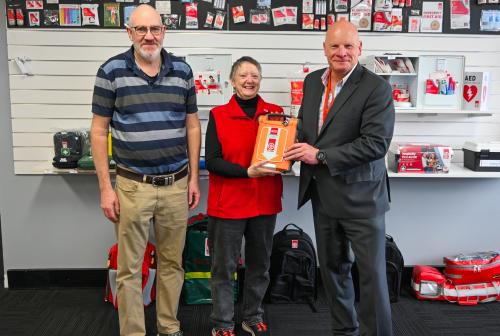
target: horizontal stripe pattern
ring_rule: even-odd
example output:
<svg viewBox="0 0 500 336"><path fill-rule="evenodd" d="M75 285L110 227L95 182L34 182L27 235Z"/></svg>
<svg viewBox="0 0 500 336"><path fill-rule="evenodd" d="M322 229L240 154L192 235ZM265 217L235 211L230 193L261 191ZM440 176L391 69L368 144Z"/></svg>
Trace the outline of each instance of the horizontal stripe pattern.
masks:
<svg viewBox="0 0 500 336"><path fill-rule="evenodd" d="M117 163L143 174L161 174L175 171L187 163L186 118L186 114L197 112L196 97L192 70L188 64L162 50L162 66L160 72L154 81L140 70L135 63L133 48L108 60L98 69L95 81L92 105L92 112L100 116L111 117L111 127L113 146L113 157Z"/></svg>

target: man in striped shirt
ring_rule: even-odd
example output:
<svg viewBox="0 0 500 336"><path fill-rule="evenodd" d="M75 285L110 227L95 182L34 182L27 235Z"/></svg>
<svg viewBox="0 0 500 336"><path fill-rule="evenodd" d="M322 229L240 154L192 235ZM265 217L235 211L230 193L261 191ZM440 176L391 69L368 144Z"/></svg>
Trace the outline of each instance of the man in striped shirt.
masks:
<svg viewBox="0 0 500 336"><path fill-rule="evenodd" d="M142 264L151 222L153 222L158 251L157 280L157 323L159 335L182 336L180 324L176 316L184 275L182 267L182 253L184 245L188 210L196 207L200 197L198 171L201 137L192 70L187 63L167 53L163 48L165 28L157 11L149 5L140 5L131 14L127 32L133 45L129 50L106 61L98 70L95 82L92 105L93 117L91 131L92 151L98 177L101 197L101 206L105 216L115 224L119 248L117 278L117 294L120 330L120 336L145 335L145 327L142 292ZM113 157L117 164L116 187L112 187L109 174L107 146L108 127L112 133Z"/></svg>

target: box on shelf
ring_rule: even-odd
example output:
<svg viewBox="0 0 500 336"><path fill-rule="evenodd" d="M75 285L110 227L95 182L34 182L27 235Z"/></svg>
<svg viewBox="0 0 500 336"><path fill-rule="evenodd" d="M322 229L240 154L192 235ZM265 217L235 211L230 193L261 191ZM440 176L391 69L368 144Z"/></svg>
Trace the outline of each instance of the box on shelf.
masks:
<svg viewBox="0 0 500 336"><path fill-rule="evenodd" d="M451 109L460 110L462 106L461 100L462 84L461 82L464 77L464 72L465 56L431 55L419 56L419 71L418 76L419 86L417 107L425 109Z"/></svg>
<svg viewBox="0 0 500 336"><path fill-rule="evenodd" d="M495 172L500 172L500 142L487 142L483 143L469 142L465 142L463 147L464 157L464 165L465 167L474 171Z"/></svg>
<svg viewBox="0 0 500 336"><path fill-rule="evenodd" d="M489 80L490 77L488 72L466 72L464 77L464 81L462 103L462 110L481 111L487 111L487 103Z"/></svg>
<svg viewBox="0 0 500 336"><path fill-rule="evenodd" d="M453 152L452 148L449 146L435 144L417 143L393 143L390 147L388 155L388 163L391 170L398 173L418 173L425 174L448 173L450 169Z"/></svg>

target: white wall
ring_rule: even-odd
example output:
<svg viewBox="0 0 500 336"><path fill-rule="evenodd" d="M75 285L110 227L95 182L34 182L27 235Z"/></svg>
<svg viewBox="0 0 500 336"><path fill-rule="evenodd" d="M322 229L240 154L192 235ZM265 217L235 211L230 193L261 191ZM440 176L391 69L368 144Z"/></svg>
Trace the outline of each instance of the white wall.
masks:
<svg viewBox="0 0 500 336"><path fill-rule="evenodd" d="M53 132L62 129L89 125L93 76L99 66L106 58L124 50L129 45L124 31L59 31L13 30L6 32L4 21L0 27L0 158L0 211L2 218L5 269L105 267L107 249L114 239L112 225L104 219L98 207L99 195L95 176L69 175L32 175L42 173L52 157L51 136ZM500 179L392 179L393 206L387 217L387 227L402 249L407 265L422 263L440 265L442 256L462 251L499 249L498 238L500 231L496 222L496 208L500 201ZM438 115L434 116L398 115L395 139L446 142L458 149L465 139L500 140L500 68L497 64L500 54L499 37L386 34L363 35L365 54L392 51L433 54L465 54L467 70L489 70L492 74L491 116L470 118L466 115ZM323 36L317 33L266 34L192 32L168 32L165 47L176 54L205 53L233 54L233 59L248 54L263 63L264 77L262 88L264 97L275 103L288 105L286 73L299 69L302 62L309 61L315 69L325 64L321 47ZM284 211L278 218L279 227L292 221L301 225L313 236L313 230L310 206L296 211L297 178L285 177ZM22 76L12 62L7 63L6 46L9 58L24 56L31 57L35 76ZM202 183L202 193L206 197L206 179ZM199 211L203 211L205 202L203 198Z"/></svg>

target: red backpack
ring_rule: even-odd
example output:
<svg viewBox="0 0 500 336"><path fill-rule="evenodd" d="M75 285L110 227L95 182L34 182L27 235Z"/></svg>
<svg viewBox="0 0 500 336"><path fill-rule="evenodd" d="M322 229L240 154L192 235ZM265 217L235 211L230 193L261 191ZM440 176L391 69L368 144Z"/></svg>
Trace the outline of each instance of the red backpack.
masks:
<svg viewBox="0 0 500 336"><path fill-rule="evenodd" d="M142 268L142 286L144 306L147 306L156 299L156 288L155 283L157 263L156 262L156 246L148 242L146 248ZM117 283L116 285L117 269L118 244L114 244L109 250L107 266L108 270L108 275L106 289L105 301L113 304L116 310L118 306L117 299Z"/></svg>

